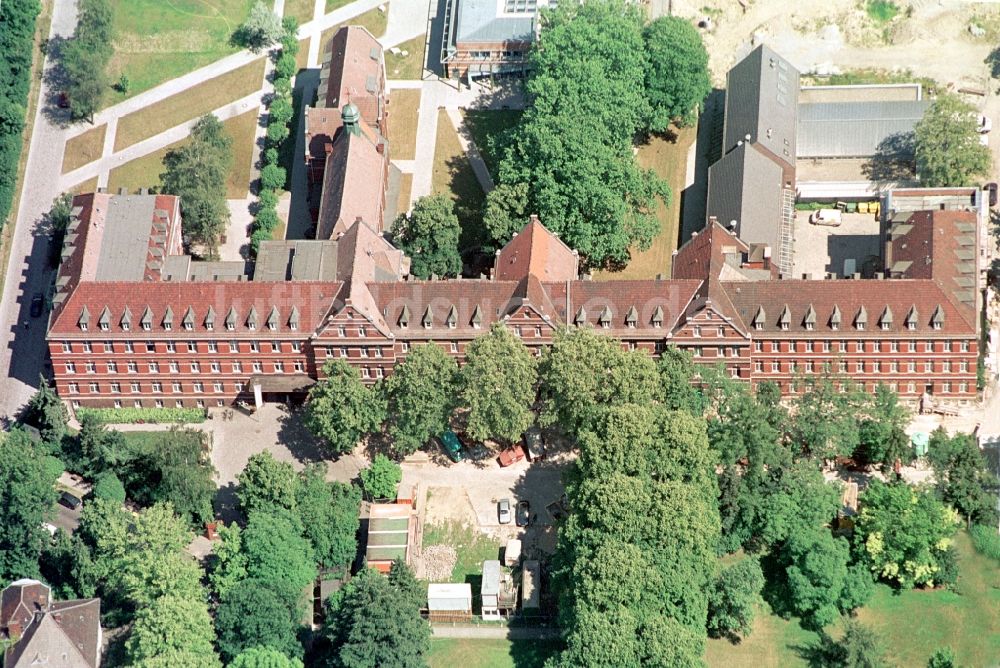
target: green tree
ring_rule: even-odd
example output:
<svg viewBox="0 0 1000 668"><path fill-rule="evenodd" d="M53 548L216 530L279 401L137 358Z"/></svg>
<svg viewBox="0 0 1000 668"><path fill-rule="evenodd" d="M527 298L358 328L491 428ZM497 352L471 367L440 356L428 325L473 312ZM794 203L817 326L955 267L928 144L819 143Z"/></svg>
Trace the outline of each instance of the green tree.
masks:
<svg viewBox="0 0 1000 668"><path fill-rule="evenodd" d="M284 168L274 164L268 164L263 167L260 174L261 182L261 186L266 189L278 190L284 187L286 180L286 171Z"/></svg>
<svg viewBox="0 0 1000 668"><path fill-rule="evenodd" d="M382 394L363 384L357 369L342 360L336 359L327 362L323 369L324 377L310 389L305 412L305 424L314 435L325 440L335 454L351 452L361 439L379 430L385 418L386 408Z"/></svg>
<svg viewBox="0 0 1000 668"><path fill-rule="evenodd" d="M99 476L94 484L93 493L96 498L108 499L120 503L124 503L126 496L126 491L124 486L120 479L113 473L107 472Z"/></svg>
<svg viewBox="0 0 1000 668"><path fill-rule="evenodd" d="M991 167L992 159L989 147L979 143L977 112L974 107L952 94L943 94L937 98L914 128L914 141L918 176L922 186L930 187L966 186L977 182L988 173Z"/></svg>
<svg viewBox="0 0 1000 668"><path fill-rule="evenodd" d="M401 466L380 453L375 455L370 466L361 470L359 474L363 490L373 499L396 498L397 488L402 477Z"/></svg>
<svg viewBox="0 0 1000 668"><path fill-rule="evenodd" d="M275 511L269 513L260 512L251 514L242 535L242 549L247 559L248 577L286 583L293 591L300 592L316 578L315 558L311 543L303 536L303 529L298 518L290 513Z"/></svg>
<svg viewBox="0 0 1000 668"><path fill-rule="evenodd" d="M251 456L243 470L237 477L239 485L237 493L244 515L248 517L256 511L271 512L276 509L296 511L296 497L298 478L294 469L290 463L277 461L270 451L266 450Z"/></svg>
<svg viewBox="0 0 1000 668"><path fill-rule="evenodd" d="M298 604L301 590L279 580L264 578L249 578L238 583L223 599L216 614L216 627L218 634L218 645L224 660L231 661L246 650L255 647L266 647L274 649L291 658L302 658L303 649L297 638L301 610Z"/></svg>
<svg viewBox="0 0 1000 668"><path fill-rule="evenodd" d="M44 547L39 563L41 579L52 587L53 598L59 600L94 597L97 589L97 576L90 550L79 536L71 535L58 528L51 542Z"/></svg>
<svg viewBox="0 0 1000 668"><path fill-rule="evenodd" d="M439 435L448 428L451 415L456 405L458 389L458 365L440 346L432 342L412 349L403 362L397 365L393 374L386 380L385 387L388 403L388 432L392 439L392 449L401 455L411 454L421 447L433 436Z"/></svg>
<svg viewBox="0 0 1000 668"><path fill-rule="evenodd" d="M529 209L528 205L529 193L528 183L500 183L486 195L486 202L483 217L483 223L492 241L494 249L501 247L514 237L516 233L522 229L529 217Z"/></svg>
<svg viewBox="0 0 1000 668"><path fill-rule="evenodd" d="M764 585L764 579L759 560L754 557L747 557L739 562L722 570L717 576L709 593L708 622L709 636L735 639L748 636L752 630L755 608Z"/></svg>
<svg viewBox="0 0 1000 668"><path fill-rule="evenodd" d="M293 116L293 109L290 97L279 95L273 99L268 109L268 123L287 124Z"/></svg>
<svg viewBox="0 0 1000 668"><path fill-rule="evenodd" d="M992 525L996 524L996 503L992 488L995 478L989 469L984 455L973 436L961 433L950 437L939 427L932 435L929 444L928 456L935 470L936 488L943 501L951 506L965 518L968 527L973 523Z"/></svg>
<svg viewBox="0 0 1000 668"><path fill-rule="evenodd" d="M701 414L703 408L701 395L692 383L695 372L692 354L673 346L669 346L661 355L658 364L661 382L663 386L665 404L670 408L677 410L683 410L696 414Z"/></svg>
<svg viewBox="0 0 1000 668"><path fill-rule="evenodd" d="M354 485L326 481L326 463L309 464L300 474L300 481L297 487L297 508L307 537L313 546L317 562L327 568L346 568L353 562L357 551L357 534L360 524L359 512L361 500L360 490Z"/></svg>
<svg viewBox="0 0 1000 668"><path fill-rule="evenodd" d="M870 406L869 415L861 420L859 431L859 449L855 454L864 462L881 464L886 471L898 459L907 464L914 458L908 437L904 431L910 420L910 411L898 402L898 395L881 382L877 387Z"/></svg>
<svg viewBox="0 0 1000 668"><path fill-rule="evenodd" d="M955 660L956 661L954 652L949 645L936 650L931 656L927 664L928 668L956 668Z"/></svg>
<svg viewBox="0 0 1000 668"><path fill-rule="evenodd" d="M469 408L468 433L475 439L497 438L511 442L517 440L533 421L532 404L535 398L536 361L526 347L501 323L495 323L487 334L477 337L466 349L466 364L461 371L461 403Z"/></svg>
<svg viewBox="0 0 1000 668"><path fill-rule="evenodd" d="M232 148L232 138L227 134L223 125L214 115L209 114L199 119L191 130L191 142L168 152L164 158L165 171L160 176L164 193L180 196L185 234L194 242L204 246L209 257L215 257L219 237L228 224L230 217L226 197L226 182L233 159Z"/></svg>
<svg viewBox="0 0 1000 668"><path fill-rule="evenodd" d="M651 130L658 132L665 131L671 122L677 121L682 126L690 125L695 121L705 99L712 89L708 68L708 55L700 35L690 20L672 16L663 16L653 21L645 27L643 34L650 65L646 75L646 91L652 110L649 126Z"/></svg>
<svg viewBox="0 0 1000 668"><path fill-rule="evenodd" d="M429 648L430 626L420 616L418 607L406 590L399 588L388 578L366 567L346 586L342 598L328 621L326 631L333 642L336 664L345 668L409 668L426 665L425 656Z"/></svg>
<svg viewBox="0 0 1000 668"><path fill-rule="evenodd" d="M942 561L949 549L959 519L927 490L917 490L904 483L886 484L874 479L860 498L860 511L856 519L854 541L858 553L862 555L874 576L906 588L917 586L933 586L941 569Z"/></svg>
<svg viewBox="0 0 1000 668"><path fill-rule="evenodd" d="M70 114L73 119L92 119L94 114L100 107L108 84L106 72L107 64L113 53L114 15L111 3L107 0L84 0L80 3L77 27L72 38L61 47L60 55L66 81L66 92L69 102Z"/></svg>
<svg viewBox="0 0 1000 668"><path fill-rule="evenodd" d="M140 667L182 665L192 668L222 668L213 646L215 634L206 603L200 598L192 599L167 594L138 611L126 645L130 665Z"/></svg>
<svg viewBox="0 0 1000 668"><path fill-rule="evenodd" d="M525 89L531 102L512 133L498 172L499 185L528 189L524 210L537 213L546 226L586 257L590 265L627 261L630 247L646 248L659 228L655 215L657 200L669 201L669 188L650 171L638 168L632 148L633 137L648 124L650 109L645 90L645 77L649 64L642 36L643 14L639 8L622 0L607 0L583 3L563 3L543 20L541 35L530 55L531 71ZM495 230L510 229L510 204L494 197L485 215ZM493 239L499 245L510 237Z"/></svg>
<svg viewBox="0 0 1000 668"><path fill-rule="evenodd" d="M213 552L209 559L207 580L211 588L219 599L223 599L238 583L247 577L247 555L242 552L242 531L238 524L233 523L229 525L220 524L217 529L219 540L213 544Z"/></svg>
<svg viewBox="0 0 1000 668"><path fill-rule="evenodd" d="M792 429L794 440L810 455L823 459L831 459L838 455L848 456L856 450L859 444L859 427L857 415L864 414L865 396L856 390L841 392L829 377L808 379L804 392L796 399ZM851 383L845 378L838 382Z"/></svg>
<svg viewBox="0 0 1000 668"><path fill-rule="evenodd" d="M80 418L81 429L77 436L77 466L82 474L94 477L108 470L117 470L131 463L132 456L121 432L107 428L99 419L90 414L85 414Z"/></svg>
<svg viewBox="0 0 1000 668"><path fill-rule="evenodd" d="M397 217L393 227L394 240L399 248L412 258L411 273L418 278L426 279L434 275L441 277L457 276L462 270L462 261L459 251L460 222L454 210L454 202L445 194L422 196L415 203L410 214L402 213Z"/></svg>
<svg viewBox="0 0 1000 668"><path fill-rule="evenodd" d="M887 668L889 664L886 658L886 652L883 641L873 629L855 620L848 620L845 625L845 632L836 649L833 665L845 668Z"/></svg>
<svg viewBox="0 0 1000 668"><path fill-rule="evenodd" d="M229 665L230 668L303 668L302 660L295 658L289 658L277 650L269 647L254 646L241 652Z"/></svg>
<svg viewBox="0 0 1000 668"><path fill-rule="evenodd" d="M38 427L42 439L48 447L49 452L59 452L62 439L66 432L68 413L63 403L44 377L40 377L39 388L28 401L24 420Z"/></svg>
<svg viewBox="0 0 1000 668"><path fill-rule="evenodd" d="M791 611L800 616L807 627L819 630L836 620L840 612L847 612L863 604L864 599L873 592L869 577L867 586L861 581L861 591L852 591L851 587L859 583L858 579L851 579L849 570L850 548L846 539L833 536L826 528L815 528L809 531L794 533L783 546L780 558L784 565Z"/></svg>
<svg viewBox="0 0 1000 668"><path fill-rule="evenodd" d="M284 32L280 17L272 11L268 5L261 0L257 0L244 23L236 31L231 38L234 43L249 49L254 53L257 53L282 39Z"/></svg>
<svg viewBox="0 0 1000 668"><path fill-rule="evenodd" d="M552 346L545 351L539 368L540 394L544 402L539 422L546 425L558 424L568 435L575 435L582 431L602 407L627 404L648 405L660 398L659 380L655 362L644 352L623 350L620 341L599 334L590 329L564 328L556 332Z"/></svg>
<svg viewBox="0 0 1000 668"><path fill-rule="evenodd" d="M3 520L0 524L0 581L7 582L24 577L37 576L39 556L49 537L43 525L52 515L57 496L55 486L56 478L47 472L41 453L29 435L18 427L7 433L0 432L0 507L3 511Z"/></svg>

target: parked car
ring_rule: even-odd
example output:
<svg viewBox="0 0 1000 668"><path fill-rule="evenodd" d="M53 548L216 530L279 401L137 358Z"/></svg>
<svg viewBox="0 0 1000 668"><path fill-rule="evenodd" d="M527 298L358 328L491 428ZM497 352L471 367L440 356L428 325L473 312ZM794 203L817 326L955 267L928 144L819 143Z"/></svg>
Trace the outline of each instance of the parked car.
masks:
<svg viewBox="0 0 1000 668"><path fill-rule="evenodd" d="M63 491L60 496L59 503L70 510L75 510L79 509L83 502L80 498L67 491Z"/></svg>
<svg viewBox="0 0 1000 668"><path fill-rule="evenodd" d="M452 461L457 463L463 460L462 445L457 436L453 431L447 430L441 434L439 440L445 452Z"/></svg>
<svg viewBox="0 0 1000 668"><path fill-rule="evenodd" d="M512 447L502 451L497 459L501 467L506 467L522 460L525 458L525 452L523 448L519 443L512 446Z"/></svg>
<svg viewBox="0 0 1000 668"><path fill-rule="evenodd" d="M543 459L545 455L545 448L540 429L536 426L532 426L525 432L523 437L528 456L531 461L535 461Z"/></svg>
<svg viewBox="0 0 1000 668"><path fill-rule="evenodd" d="M989 207L995 207L998 202L998 185L995 181L984 185L984 190L987 194Z"/></svg>
<svg viewBox="0 0 1000 668"><path fill-rule="evenodd" d="M512 518L511 513L511 503L509 498L501 498L498 504L498 519L501 524L509 524Z"/></svg>
<svg viewBox="0 0 1000 668"><path fill-rule="evenodd" d="M36 293L32 298L30 305L30 313L31 317L38 317L42 314L44 306L44 301L41 293Z"/></svg>
<svg viewBox="0 0 1000 668"><path fill-rule="evenodd" d="M842 221L842 212L838 209L832 209L826 208L813 212L809 217L809 222L814 225L835 226L840 226Z"/></svg>
<svg viewBox="0 0 1000 668"><path fill-rule="evenodd" d="M523 499L516 505L515 522L518 527L525 527L529 525L531 512L530 509L530 501Z"/></svg>

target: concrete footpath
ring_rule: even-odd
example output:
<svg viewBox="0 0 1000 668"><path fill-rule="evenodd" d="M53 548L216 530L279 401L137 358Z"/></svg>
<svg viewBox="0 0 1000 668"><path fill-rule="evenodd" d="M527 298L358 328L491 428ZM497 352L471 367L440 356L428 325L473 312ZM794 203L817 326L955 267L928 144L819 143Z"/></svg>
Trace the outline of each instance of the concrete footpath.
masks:
<svg viewBox="0 0 1000 668"><path fill-rule="evenodd" d="M558 639L561 635L559 629L551 627L509 627L501 625L492 626L482 625L461 625L431 624L433 638L496 639L525 640L545 640Z"/></svg>

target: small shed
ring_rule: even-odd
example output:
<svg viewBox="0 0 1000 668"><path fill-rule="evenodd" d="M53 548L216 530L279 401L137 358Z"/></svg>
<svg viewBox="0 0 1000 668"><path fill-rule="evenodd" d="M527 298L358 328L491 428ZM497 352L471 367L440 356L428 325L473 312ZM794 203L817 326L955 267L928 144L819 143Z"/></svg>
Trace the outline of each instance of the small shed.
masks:
<svg viewBox="0 0 1000 668"><path fill-rule="evenodd" d="M430 621L468 621L472 614L472 596L471 583L430 583L428 586L427 603Z"/></svg>
<svg viewBox="0 0 1000 668"><path fill-rule="evenodd" d="M482 615L484 619L500 619L500 593L501 565L499 560L488 560L483 562L483 569L481 587L481 595Z"/></svg>
<svg viewBox="0 0 1000 668"><path fill-rule="evenodd" d="M506 544L504 552L504 564L508 567L516 566L520 560L522 549L522 541L519 539L510 539Z"/></svg>
<svg viewBox="0 0 1000 668"><path fill-rule="evenodd" d="M522 566L522 587L521 592L522 610L526 615L538 614L540 606L540 562L536 560L525 560Z"/></svg>

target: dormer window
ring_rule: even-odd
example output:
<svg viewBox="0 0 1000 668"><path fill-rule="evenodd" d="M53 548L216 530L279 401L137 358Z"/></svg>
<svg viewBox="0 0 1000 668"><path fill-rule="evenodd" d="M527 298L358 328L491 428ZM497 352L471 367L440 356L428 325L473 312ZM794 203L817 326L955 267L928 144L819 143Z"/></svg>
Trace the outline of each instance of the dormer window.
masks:
<svg viewBox="0 0 1000 668"><path fill-rule="evenodd" d="M889 330L890 326L890 324L886 322L879 323L882 330Z"/></svg>
<svg viewBox="0 0 1000 668"><path fill-rule="evenodd" d="M933 322L932 326L934 330L941 330L942 328L942 323L940 322Z"/></svg>
<svg viewBox="0 0 1000 668"><path fill-rule="evenodd" d="M235 328L233 323L229 322L227 322L226 325L228 331L233 331Z"/></svg>
<svg viewBox="0 0 1000 668"><path fill-rule="evenodd" d="M763 328L763 323L759 322L755 322L754 325L755 330L762 330Z"/></svg>
<svg viewBox="0 0 1000 668"><path fill-rule="evenodd" d="M701 337L701 327L697 325L693 327L692 333L693 337Z"/></svg>
<svg viewBox="0 0 1000 668"><path fill-rule="evenodd" d="M789 323L787 322L784 322L780 323L781 329L786 332L789 328Z"/></svg>
<svg viewBox="0 0 1000 668"><path fill-rule="evenodd" d="M150 331L151 327L150 323L146 322L142 322L142 327L144 331Z"/></svg>
<svg viewBox="0 0 1000 668"><path fill-rule="evenodd" d="M130 327L128 322L122 322L121 326L123 331L129 331Z"/></svg>
<svg viewBox="0 0 1000 668"><path fill-rule="evenodd" d="M172 327L171 323L167 322L164 322L163 325L165 331L171 331Z"/></svg>
<svg viewBox="0 0 1000 668"><path fill-rule="evenodd" d="M274 331L276 330L276 326L275 323L268 323L268 328L270 331Z"/></svg>
<svg viewBox="0 0 1000 668"><path fill-rule="evenodd" d="M193 324L189 322L185 322L184 325L184 329L187 331L192 331L193 329ZM167 329L169 329L169 325L167 325Z"/></svg>
<svg viewBox="0 0 1000 668"><path fill-rule="evenodd" d="M913 332L916 328L916 323L915 323L911 321L906 324L908 330Z"/></svg>
<svg viewBox="0 0 1000 668"><path fill-rule="evenodd" d="M247 325L249 330L253 331L257 328L256 327L255 323L251 321L252 322L248 322Z"/></svg>
<svg viewBox="0 0 1000 668"><path fill-rule="evenodd" d="M805 329L811 332L814 328L814 323L810 322L806 322L805 325Z"/></svg>
<svg viewBox="0 0 1000 668"><path fill-rule="evenodd" d="M81 331L86 331L88 330L88 326L87 323L83 322L81 324L80 322L80 327Z"/></svg>

